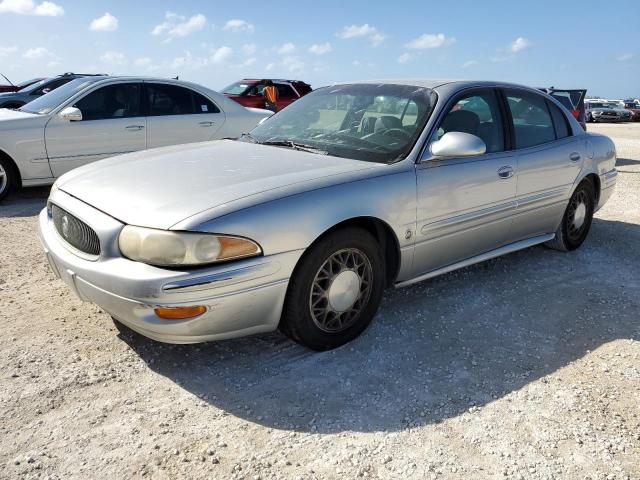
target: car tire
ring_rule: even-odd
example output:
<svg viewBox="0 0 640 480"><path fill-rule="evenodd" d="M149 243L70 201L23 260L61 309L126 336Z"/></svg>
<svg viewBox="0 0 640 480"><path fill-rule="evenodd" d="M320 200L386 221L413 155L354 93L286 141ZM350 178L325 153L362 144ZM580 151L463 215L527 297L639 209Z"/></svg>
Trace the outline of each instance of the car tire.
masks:
<svg viewBox="0 0 640 480"><path fill-rule="evenodd" d="M9 160L4 157L0 156L0 201L4 199L9 193L17 187L17 175L15 169L13 165Z"/></svg>
<svg viewBox="0 0 640 480"><path fill-rule="evenodd" d="M379 244L372 234L363 229L350 227L332 232L310 247L296 267L289 283L280 325L281 331L300 344L317 351L330 350L351 341L363 332L372 320L379 306L385 285L385 263Z"/></svg>
<svg viewBox="0 0 640 480"><path fill-rule="evenodd" d="M573 193L563 216L562 221L557 230L554 239L544 244L548 247L560 251L571 251L580 247L588 235L592 221L595 208L596 199L594 187L590 180L583 180Z"/></svg>

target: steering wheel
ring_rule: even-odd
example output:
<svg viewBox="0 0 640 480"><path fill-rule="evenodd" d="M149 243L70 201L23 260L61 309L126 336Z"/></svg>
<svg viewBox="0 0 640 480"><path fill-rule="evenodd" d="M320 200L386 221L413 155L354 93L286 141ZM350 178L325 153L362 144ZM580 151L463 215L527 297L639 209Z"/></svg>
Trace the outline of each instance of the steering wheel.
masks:
<svg viewBox="0 0 640 480"><path fill-rule="evenodd" d="M404 130L400 128L389 128L389 129L384 130L383 135L390 136L398 138L399 137L406 140L410 139L411 136Z"/></svg>

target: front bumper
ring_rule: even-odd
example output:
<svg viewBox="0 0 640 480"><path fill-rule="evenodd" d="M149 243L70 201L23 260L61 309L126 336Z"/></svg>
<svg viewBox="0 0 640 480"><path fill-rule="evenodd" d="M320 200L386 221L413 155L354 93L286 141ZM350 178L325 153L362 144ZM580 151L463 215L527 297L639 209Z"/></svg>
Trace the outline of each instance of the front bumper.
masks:
<svg viewBox="0 0 640 480"><path fill-rule="evenodd" d="M216 266L190 270L172 270L159 268L126 259L118 253L116 238L124 224L60 191L56 191L50 200L90 225L98 234L102 246L100 256L96 259L81 258L58 234L45 208L39 216L40 237L47 258L55 275L63 280L82 300L95 303L116 319L139 333L155 340L171 343L193 343L231 338L275 330L279 323L289 278L303 251L296 251L242 260ZM164 320L155 315L154 308L161 306L205 305L208 311L195 318L177 321Z"/></svg>

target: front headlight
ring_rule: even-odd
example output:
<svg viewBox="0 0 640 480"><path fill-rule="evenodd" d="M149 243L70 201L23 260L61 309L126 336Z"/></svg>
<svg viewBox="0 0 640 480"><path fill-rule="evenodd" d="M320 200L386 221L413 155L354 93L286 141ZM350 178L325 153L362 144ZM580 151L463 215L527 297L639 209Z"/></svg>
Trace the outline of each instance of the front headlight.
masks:
<svg viewBox="0 0 640 480"><path fill-rule="evenodd" d="M253 241L239 237L202 233L166 231L127 225L123 228L119 236L119 248L123 255L129 259L157 266L194 266L258 255L262 253L260 247Z"/></svg>

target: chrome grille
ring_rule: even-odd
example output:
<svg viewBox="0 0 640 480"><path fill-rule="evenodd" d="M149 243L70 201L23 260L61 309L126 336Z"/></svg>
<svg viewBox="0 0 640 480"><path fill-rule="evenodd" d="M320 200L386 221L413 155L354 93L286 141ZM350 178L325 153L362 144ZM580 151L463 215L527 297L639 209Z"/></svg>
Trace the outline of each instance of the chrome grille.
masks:
<svg viewBox="0 0 640 480"><path fill-rule="evenodd" d="M100 246L99 239L95 231L82 221L63 209L52 203L50 207L51 216L57 231L62 238L71 245L82 252L92 255L99 255L100 251Z"/></svg>

